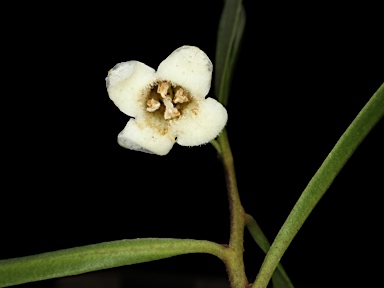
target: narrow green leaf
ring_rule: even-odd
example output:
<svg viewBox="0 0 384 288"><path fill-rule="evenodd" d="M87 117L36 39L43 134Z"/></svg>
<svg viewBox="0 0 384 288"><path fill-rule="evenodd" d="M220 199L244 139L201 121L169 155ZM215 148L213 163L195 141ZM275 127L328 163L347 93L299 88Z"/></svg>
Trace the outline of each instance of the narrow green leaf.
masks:
<svg viewBox="0 0 384 288"><path fill-rule="evenodd" d="M235 34L235 40L234 38L233 48L229 62L228 69L228 75L224 82L225 86L223 89L224 91L223 100L225 104L227 104L231 85L236 63L238 58L242 41L243 32L245 27L246 21L246 16L244 8L242 4L241 8L237 30Z"/></svg>
<svg viewBox="0 0 384 288"><path fill-rule="evenodd" d="M254 240L262 250L265 253L267 253L270 247L270 243L254 218L250 215L246 213L246 226ZM272 276L273 288L292 288L294 287L288 276L285 271L282 265L279 263L277 267Z"/></svg>
<svg viewBox="0 0 384 288"><path fill-rule="evenodd" d="M228 97L233 73L238 54L243 32L244 31L246 19L245 14L245 10L242 4L242 0L226 0L224 5L219 24L216 48L215 69L215 94L219 101L224 105L226 105L228 101Z"/></svg>
<svg viewBox="0 0 384 288"><path fill-rule="evenodd" d="M179 255L191 253L208 253L216 256L222 259L225 247L209 241L188 239L175 239L141 238L143 239L122 240L102 243L66 249L35 255L4 260L0 260L0 287L6 287L24 283L78 274L115 267L157 260Z"/></svg>
<svg viewBox="0 0 384 288"><path fill-rule="evenodd" d="M272 244L265 258L258 274L252 288L266 288L270 279L280 260L295 236L311 212L328 189L337 175L359 145L376 124L384 115L384 82L366 104L340 138L334 147L310 181L291 211Z"/></svg>

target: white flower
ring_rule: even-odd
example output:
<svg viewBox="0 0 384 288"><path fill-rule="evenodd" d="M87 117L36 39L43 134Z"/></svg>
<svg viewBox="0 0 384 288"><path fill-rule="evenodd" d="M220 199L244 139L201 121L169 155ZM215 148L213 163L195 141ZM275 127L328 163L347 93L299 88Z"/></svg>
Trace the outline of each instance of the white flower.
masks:
<svg viewBox="0 0 384 288"><path fill-rule="evenodd" d="M183 46L177 49L162 62L156 71L152 68L138 61L131 61L120 63L110 70L106 79L108 93L110 98L121 111L131 117L126 126L118 136L118 143L125 148L161 155L166 155L171 149L176 141L181 146L193 146L205 144L215 138L224 127L227 121L227 111L219 102L212 98L205 98L210 90L213 66L207 55L197 47L191 46Z"/></svg>

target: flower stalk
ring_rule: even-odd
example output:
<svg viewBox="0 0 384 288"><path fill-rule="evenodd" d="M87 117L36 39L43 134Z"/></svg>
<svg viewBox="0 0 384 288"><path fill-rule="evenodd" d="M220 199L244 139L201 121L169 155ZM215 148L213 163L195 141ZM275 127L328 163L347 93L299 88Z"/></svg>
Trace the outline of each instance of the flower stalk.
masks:
<svg viewBox="0 0 384 288"><path fill-rule="evenodd" d="M227 188L230 213L230 233L229 248L232 252L231 256L224 260L227 270L231 287L232 288L244 288L248 283L245 271L243 257L244 248L243 244L244 240L245 214L246 215L240 200L237 185L233 158L226 130L224 129L217 139L220 146L220 158L223 165Z"/></svg>

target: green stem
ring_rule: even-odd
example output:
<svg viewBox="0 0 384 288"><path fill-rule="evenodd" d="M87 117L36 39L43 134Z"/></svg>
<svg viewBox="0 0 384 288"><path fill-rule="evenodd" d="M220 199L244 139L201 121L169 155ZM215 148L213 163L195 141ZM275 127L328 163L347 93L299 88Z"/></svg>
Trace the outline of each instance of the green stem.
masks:
<svg viewBox="0 0 384 288"><path fill-rule="evenodd" d="M257 276L252 288L266 288L271 277L281 258L297 233L307 218L318 202L330 186L337 175L359 145L375 125L384 115L384 84L383 84L371 98L356 117L341 137L308 184L293 208L277 235L269 250Z"/></svg>
<svg viewBox="0 0 384 288"><path fill-rule="evenodd" d="M244 249L243 245L245 220L245 213L241 203L238 191L233 158L226 131L224 128L218 139L221 149L221 154L220 154L224 169L228 193L230 213L230 232L229 249L234 252L228 258L224 260L227 270L231 287L232 288L244 288L248 283L245 272L243 257L243 253Z"/></svg>

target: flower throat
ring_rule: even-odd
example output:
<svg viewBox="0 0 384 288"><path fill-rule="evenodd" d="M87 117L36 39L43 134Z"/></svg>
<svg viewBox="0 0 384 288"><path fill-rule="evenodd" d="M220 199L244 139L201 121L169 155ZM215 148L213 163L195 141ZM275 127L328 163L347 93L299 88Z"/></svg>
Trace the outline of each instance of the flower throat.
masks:
<svg viewBox="0 0 384 288"><path fill-rule="evenodd" d="M178 86L173 86L169 81L163 81L158 83L151 89L147 102L147 106L146 110L149 112L158 112L163 113L165 120L169 120L180 116L182 112L184 106L191 100L186 91L182 87Z"/></svg>

